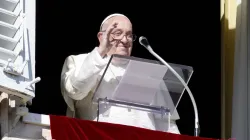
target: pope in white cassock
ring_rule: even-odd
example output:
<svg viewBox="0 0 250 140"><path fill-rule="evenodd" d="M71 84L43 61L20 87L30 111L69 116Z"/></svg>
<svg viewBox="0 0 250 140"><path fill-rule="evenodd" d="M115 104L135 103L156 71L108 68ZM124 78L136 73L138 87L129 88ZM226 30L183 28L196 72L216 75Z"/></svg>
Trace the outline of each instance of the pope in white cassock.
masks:
<svg viewBox="0 0 250 140"><path fill-rule="evenodd" d="M94 48L91 52L85 54L73 55L67 57L63 66L61 77L61 88L62 94L68 107L67 110L67 116L72 117L88 120L96 120L97 116L97 105L92 103L92 99L94 91L112 54L116 54L130 56L135 38L133 34L131 21L124 15L120 14L113 14L105 18L100 27L100 30L97 35L99 42L99 46ZM99 121L103 121L108 122L134 126L153 130L157 130L166 131L179 134L179 131L174 119L172 118L170 122L170 128L167 130L168 123L166 120L156 119L149 114L149 113L137 110L129 110L125 108L117 107L112 106L105 111L99 114ZM101 89L104 94L107 92L112 92L114 88L112 90L112 80L108 79L102 79L107 81L106 85L102 85ZM114 75L122 75L124 71L123 65L112 63L110 67L117 73ZM106 77L112 77L113 75L107 71L106 73L111 75Z"/></svg>

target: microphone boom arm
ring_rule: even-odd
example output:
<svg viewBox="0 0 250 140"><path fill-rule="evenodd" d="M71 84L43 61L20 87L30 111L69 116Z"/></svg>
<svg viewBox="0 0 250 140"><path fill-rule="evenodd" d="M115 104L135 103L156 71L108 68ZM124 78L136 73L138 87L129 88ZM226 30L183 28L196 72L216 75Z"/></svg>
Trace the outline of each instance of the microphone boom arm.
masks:
<svg viewBox="0 0 250 140"><path fill-rule="evenodd" d="M187 91L190 97L194 108L195 118L195 127L194 134L196 137L199 136L200 131L199 124L198 111L197 106L195 100L191 91L185 82L177 72L165 61L157 54L156 54L150 46L145 37L140 37L139 42L140 40L140 44L144 46L147 50L161 62L169 68L180 81L183 85ZM144 38L147 45L143 44L142 41Z"/></svg>

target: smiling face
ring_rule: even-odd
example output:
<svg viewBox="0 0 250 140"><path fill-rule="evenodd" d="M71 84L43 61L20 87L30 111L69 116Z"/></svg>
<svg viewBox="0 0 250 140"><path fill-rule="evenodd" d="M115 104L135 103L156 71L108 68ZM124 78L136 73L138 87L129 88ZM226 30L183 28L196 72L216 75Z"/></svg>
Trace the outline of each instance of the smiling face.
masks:
<svg viewBox="0 0 250 140"><path fill-rule="evenodd" d="M109 40L111 40L111 44L112 46L110 50L107 54L108 55L116 54L130 56L131 54L133 43L133 39L132 29L132 25L130 21L127 17L121 16L116 16L107 20L103 25L101 30L98 34L99 43L100 42L101 42L103 38L103 33L113 21L116 21L118 23L117 26L111 33Z"/></svg>

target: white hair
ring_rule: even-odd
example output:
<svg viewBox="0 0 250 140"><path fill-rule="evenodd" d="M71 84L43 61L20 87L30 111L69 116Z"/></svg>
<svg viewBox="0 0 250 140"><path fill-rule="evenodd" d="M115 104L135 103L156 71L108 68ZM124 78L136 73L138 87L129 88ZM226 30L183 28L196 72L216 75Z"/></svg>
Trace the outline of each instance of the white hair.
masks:
<svg viewBox="0 0 250 140"><path fill-rule="evenodd" d="M115 13L113 14L112 14L106 17L102 22L100 26L100 32L101 30L103 25L106 21L112 17L117 16L122 16L128 18L124 15L119 13Z"/></svg>

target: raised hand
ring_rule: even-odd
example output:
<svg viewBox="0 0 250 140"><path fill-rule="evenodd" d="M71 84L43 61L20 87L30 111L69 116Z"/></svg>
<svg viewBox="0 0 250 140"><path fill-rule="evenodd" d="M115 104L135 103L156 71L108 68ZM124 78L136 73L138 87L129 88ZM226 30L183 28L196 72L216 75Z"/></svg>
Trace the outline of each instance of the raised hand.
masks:
<svg viewBox="0 0 250 140"><path fill-rule="evenodd" d="M103 38L101 42L100 43L100 47L99 45L98 51L102 57L106 55L108 53L112 46L111 43L112 40L110 40L110 35L113 30L117 27L118 23L114 21L107 29L103 34Z"/></svg>

